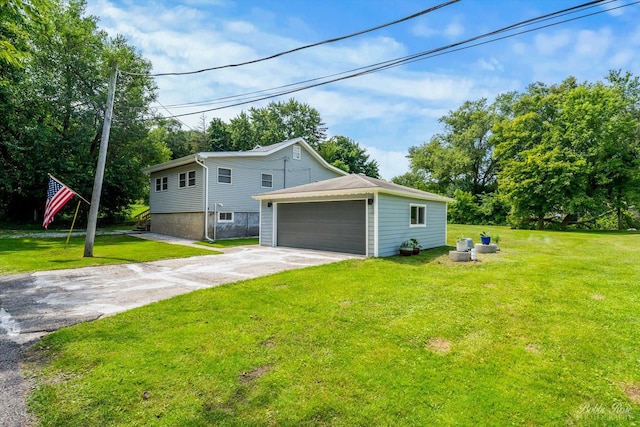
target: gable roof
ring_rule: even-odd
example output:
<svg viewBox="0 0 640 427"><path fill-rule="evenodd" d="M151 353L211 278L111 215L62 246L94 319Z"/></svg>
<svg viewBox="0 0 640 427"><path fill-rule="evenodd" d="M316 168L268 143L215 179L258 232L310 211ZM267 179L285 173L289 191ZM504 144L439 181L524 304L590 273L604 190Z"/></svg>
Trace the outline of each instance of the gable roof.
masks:
<svg viewBox="0 0 640 427"><path fill-rule="evenodd" d="M268 192L253 196L254 199L261 200L282 200L302 198L353 195L376 193L381 193L414 198L425 200L449 203L454 201L454 199L385 181L358 174L351 174L349 175L335 178L294 187Z"/></svg>
<svg viewBox="0 0 640 427"><path fill-rule="evenodd" d="M153 173L177 167L196 162L198 160L221 158L265 157L271 154L296 144L301 146L324 167L342 175L347 175L348 173L331 165L314 150L304 139L300 137L283 141L282 142L266 146L258 146L251 150L245 151L200 152L142 169L143 173Z"/></svg>

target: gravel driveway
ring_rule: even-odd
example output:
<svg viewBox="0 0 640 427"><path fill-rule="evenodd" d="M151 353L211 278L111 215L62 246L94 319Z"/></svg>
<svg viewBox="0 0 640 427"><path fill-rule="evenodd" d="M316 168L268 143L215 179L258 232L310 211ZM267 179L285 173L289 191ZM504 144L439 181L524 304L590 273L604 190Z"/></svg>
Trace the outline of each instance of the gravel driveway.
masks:
<svg viewBox="0 0 640 427"><path fill-rule="evenodd" d="M7 427L29 426L26 410L25 399L30 386L20 370L20 356L23 351L46 333L81 322L88 321L191 291L288 270L329 263L356 257L344 254L281 248L248 246L225 249L225 254L162 261L51 271L5 276L0 276L0 426Z"/></svg>

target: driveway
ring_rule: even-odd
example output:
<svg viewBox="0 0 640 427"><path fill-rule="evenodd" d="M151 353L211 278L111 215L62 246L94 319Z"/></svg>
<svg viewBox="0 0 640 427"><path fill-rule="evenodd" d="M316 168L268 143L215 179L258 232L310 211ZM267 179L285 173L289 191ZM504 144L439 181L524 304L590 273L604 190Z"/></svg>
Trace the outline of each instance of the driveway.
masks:
<svg viewBox="0 0 640 427"><path fill-rule="evenodd" d="M246 246L226 249L224 254L142 263L50 271L6 276L0 276L0 426L8 427L29 425L26 413L25 398L30 388L20 369L20 353L46 333L81 322L92 320L195 290L271 274L282 271L329 263L356 257L347 254L280 248Z"/></svg>

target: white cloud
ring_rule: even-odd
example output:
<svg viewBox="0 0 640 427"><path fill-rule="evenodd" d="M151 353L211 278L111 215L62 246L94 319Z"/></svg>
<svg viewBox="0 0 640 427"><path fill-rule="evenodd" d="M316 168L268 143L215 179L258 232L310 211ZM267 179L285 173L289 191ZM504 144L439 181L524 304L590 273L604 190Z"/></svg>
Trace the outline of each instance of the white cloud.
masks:
<svg viewBox="0 0 640 427"><path fill-rule="evenodd" d="M401 175L409 171L409 159L406 157L408 152L393 151L389 151L370 146L361 145L367 152L370 156L370 159L374 159L378 164L381 177L386 180L390 180L394 177Z"/></svg>
<svg viewBox="0 0 640 427"><path fill-rule="evenodd" d="M444 36L448 38L453 38L464 34L465 30L464 26L460 22L460 17L454 17L451 21L442 26L441 24L438 28L428 24L428 20L424 19L418 22L411 27L411 33L415 36L421 37Z"/></svg>
<svg viewBox="0 0 640 427"><path fill-rule="evenodd" d="M504 67L500 61L493 57L486 60L484 58L480 58L478 62L478 66L482 69L490 71L503 71Z"/></svg>
<svg viewBox="0 0 640 427"><path fill-rule="evenodd" d="M445 28L443 32L445 35L451 38L460 36L460 35L464 34L465 30L463 25L458 22L455 22L448 24Z"/></svg>
<svg viewBox="0 0 640 427"><path fill-rule="evenodd" d="M597 31L589 30L583 30L578 33L575 49L575 53L580 56L596 57L600 57L604 55L612 44L612 34L608 27Z"/></svg>
<svg viewBox="0 0 640 427"><path fill-rule="evenodd" d="M256 32L256 27L252 24L247 22L241 21L234 21L226 23L225 27L228 31L247 34Z"/></svg>
<svg viewBox="0 0 640 427"><path fill-rule="evenodd" d="M534 41L536 48L538 52L544 55L550 55L554 54L559 50L564 48L571 43L571 38L570 33L566 31L558 32L552 34L540 34L536 35Z"/></svg>

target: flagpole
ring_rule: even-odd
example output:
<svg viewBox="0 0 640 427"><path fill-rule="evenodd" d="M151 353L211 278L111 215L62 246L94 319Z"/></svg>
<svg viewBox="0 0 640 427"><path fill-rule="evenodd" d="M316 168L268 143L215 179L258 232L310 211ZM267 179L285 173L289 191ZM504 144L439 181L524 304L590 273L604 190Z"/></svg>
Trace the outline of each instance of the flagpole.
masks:
<svg viewBox="0 0 640 427"><path fill-rule="evenodd" d="M90 202L89 202L84 198L73 190L70 187L63 183L59 180L49 173L48 174L49 178L52 179L57 182L61 185L67 188L73 192L74 194L74 195L78 196L81 200L90 205Z"/></svg>
<svg viewBox="0 0 640 427"><path fill-rule="evenodd" d="M72 223L69 233L67 237L65 245L65 249L67 248L75 223L77 217L81 202L81 200L78 200L78 203Z"/></svg>

